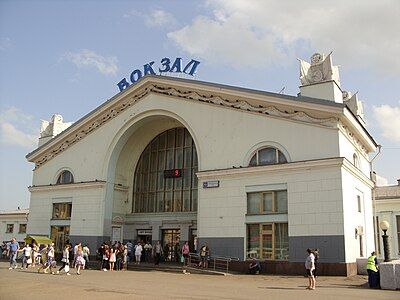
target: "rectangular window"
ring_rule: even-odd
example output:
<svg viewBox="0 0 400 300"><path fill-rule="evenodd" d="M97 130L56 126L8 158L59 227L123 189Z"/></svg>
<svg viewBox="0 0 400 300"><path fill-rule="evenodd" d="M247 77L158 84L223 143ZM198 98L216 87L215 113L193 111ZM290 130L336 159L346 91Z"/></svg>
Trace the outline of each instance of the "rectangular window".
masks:
<svg viewBox="0 0 400 300"><path fill-rule="evenodd" d="M261 223L257 224L247 224L247 258L255 258L273 260L288 260L289 254L288 231L288 223Z"/></svg>
<svg viewBox="0 0 400 300"><path fill-rule="evenodd" d="M252 215L257 214L278 214L282 213L283 214L287 213L288 209L287 196L287 190L281 191L259 192L247 193L247 213Z"/></svg>
<svg viewBox="0 0 400 300"><path fill-rule="evenodd" d="M26 233L27 224L19 224L19 233L22 234Z"/></svg>
<svg viewBox="0 0 400 300"><path fill-rule="evenodd" d="M362 212L362 205L361 196L359 195L357 195L357 200L358 212Z"/></svg>
<svg viewBox="0 0 400 300"><path fill-rule="evenodd" d="M53 213L52 218L55 219L70 219L71 217L72 207L72 203L54 203L53 206Z"/></svg>
<svg viewBox="0 0 400 300"><path fill-rule="evenodd" d="M13 233L14 229L14 224L7 224L6 229L6 233Z"/></svg>

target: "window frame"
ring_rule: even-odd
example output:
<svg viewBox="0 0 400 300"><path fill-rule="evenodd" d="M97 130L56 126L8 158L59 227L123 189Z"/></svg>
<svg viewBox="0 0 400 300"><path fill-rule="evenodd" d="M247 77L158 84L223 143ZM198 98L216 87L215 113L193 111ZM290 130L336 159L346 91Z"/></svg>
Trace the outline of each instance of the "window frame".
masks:
<svg viewBox="0 0 400 300"><path fill-rule="evenodd" d="M8 223L7 225L6 223L6 229L5 233L13 233L14 231L14 224L12 224ZM11 228L11 230L8 229Z"/></svg>
<svg viewBox="0 0 400 300"><path fill-rule="evenodd" d="M289 229L288 222L262 222L258 223L246 223L246 259L251 259L249 256L249 252L255 250L249 250L249 226L253 226L258 225L258 231L259 235L258 238L259 244L257 252L257 258L261 260L285 261L289 261ZM287 228L287 244L288 242L287 251L287 259L276 259L277 254L276 235L277 230L276 228L278 224L286 224ZM271 235L271 257L264 256L263 251L263 246L264 240L263 236L267 235ZM265 230L262 228L266 225L271 225L271 230Z"/></svg>
<svg viewBox="0 0 400 300"><path fill-rule="evenodd" d="M276 147L271 146L267 146L265 147L260 148L252 155L251 156L248 165L249 167L262 166L266 166L271 165L288 163L288 159L286 155L279 149ZM266 164L260 164L259 157L259 152L260 152L267 149L271 149L275 150L275 161L274 163ZM280 163L279 158L281 154L285 158L285 162L281 162ZM255 164L253 164L251 163L255 156L256 160Z"/></svg>
<svg viewBox="0 0 400 300"><path fill-rule="evenodd" d="M58 203L53 203L52 215L52 219L50 220L71 220L72 216L72 202L56 202ZM60 205L70 206L70 216L65 218L57 217L55 217L55 209L58 205L62 206ZM61 212L62 211L58 212L61 213Z"/></svg>
<svg viewBox="0 0 400 300"><path fill-rule="evenodd" d="M24 224L19 224L19 232L17 233L21 234L25 234L26 233L27 225L26 223L22 223ZM25 230L23 231L21 231L21 226L24 226Z"/></svg>
<svg viewBox="0 0 400 300"><path fill-rule="evenodd" d="M196 146L190 132L184 127L175 127L161 132L150 141L140 155L133 174L132 213L165 213L196 212L198 204L198 181L195 174L198 170L198 158ZM164 170L177 169L182 170L182 176L174 178L164 178Z"/></svg>
<svg viewBox="0 0 400 300"><path fill-rule="evenodd" d="M357 211L360 213L362 213L362 200L360 195L358 195L356 196L357 200Z"/></svg>
<svg viewBox="0 0 400 300"><path fill-rule="evenodd" d="M62 170L57 177L56 184L56 185L69 184L73 184L74 182L74 177L71 171L69 170ZM64 182L65 177L64 179L65 174L69 174L70 176L70 181L66 182L65 180Z"/></svg>
<svg viewBox="0 0 400 300"><path fill-rule="evenodd" d="M260 215L269 215L284 214L288 214L288 198L287 189L283 189L281 190L264 191L260 192L250 192L246 193L246 201L247 207L246 214L247 216ZM249 212L248 195L250 194L259 194L259 211L254 213ZM286 192L286 204L287 210L282 212L276 211L277 207L278 207L277 202L277 193L279 192ZM271 211L265 211L264 208L264 195L267 194L272 194L272 198Z"/></svg>

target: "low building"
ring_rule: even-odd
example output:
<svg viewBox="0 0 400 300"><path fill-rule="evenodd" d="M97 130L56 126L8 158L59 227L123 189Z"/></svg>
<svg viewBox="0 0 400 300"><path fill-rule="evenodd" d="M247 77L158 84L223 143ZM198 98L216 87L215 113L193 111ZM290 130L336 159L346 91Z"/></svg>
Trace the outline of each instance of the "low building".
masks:
<svg viewBox="0 0 400 300"><path fill-rule="evenodd" d="M0 243L8 242L14 237L18 240L16 241L23 243L26 236L26 234L28 219L29 209L22 209L18 208L17 210L0 212Z"/></svg>
<svg viewBox="0 0 400 300"><path fill-rule="evenodd" d="M49 235L60 250L66 241L88 243L93 250L104 241L141 240L155 242L159 240L171 249L187 240L193 250L207 241L213 255L235 257L246 267L248 257L257 257L263 261L275 264L275 272L303 273L306 248L320 248L320 273L340 275L356 274L356 258L364 257L374 249L374 234L372 205L369 154L377 150L377 144L365 127L362 105L357 96L341 90L338 69L332 64L331 55L314 54L310 63L301 60L301 85L299 95L293 96L219 84L164 76L145 76L73 124L64 124L58 115L42 126L40 146L26 156L35 166L32 180L28 232L32 235ZM166 257L175 260L173 252Z"/></svg>
<svg viewBox="0 0 400 300"><path fill-rule="evenodd" d="M400 178L397 185L386 186L376 187L376 223L378 224L382 221L386 221L391 225L387 231L387 235L389 236L389 242L390 248L391 258L400 258ZM376 249L380 257L383 257L383 247L382 238L383 232L379 229L377 233L379 237L379 242Z"/></svg>

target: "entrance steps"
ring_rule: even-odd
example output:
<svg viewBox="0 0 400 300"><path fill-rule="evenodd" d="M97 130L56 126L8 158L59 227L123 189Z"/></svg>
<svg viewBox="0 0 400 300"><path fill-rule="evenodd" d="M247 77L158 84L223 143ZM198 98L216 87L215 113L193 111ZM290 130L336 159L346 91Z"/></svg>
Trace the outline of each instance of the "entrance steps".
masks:
<svg viewBox="0 0 400 300"><path fill-rule="evenodd" d="M193 267L187 267L189 266L184 267L183 264L177 263L172 263L169 262L165 263L160 263L160 265L156 266L152 263L142 263L138 264L130 263L128 265L128 271L157 271L175 273L192 274L215 275L229 275L226 273L212 270Z"/></svg>

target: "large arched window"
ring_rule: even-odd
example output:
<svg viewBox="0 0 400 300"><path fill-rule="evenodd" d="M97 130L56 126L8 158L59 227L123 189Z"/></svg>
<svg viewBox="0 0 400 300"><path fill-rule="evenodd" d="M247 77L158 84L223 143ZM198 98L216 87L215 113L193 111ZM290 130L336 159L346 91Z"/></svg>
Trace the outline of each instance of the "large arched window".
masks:
<svg viewBox="0 0 400 300"><path fill-rule="evenodd" d="M74 179L72 173L70 171L66 170L65 170L61 172L58 178L56 183L59 184L65 184L74 183Z"/></svg>
<svg viewBox="0 0 400 300"><path fill-rule="evenodd" d="M279 150L275 148L271 147L267 147L257 151L253 156L250 161L249 166L255 166L268 165L282 163L287 163L287 160L284 154Z"/></svg>
<svg viewBox="0 0 400 300"><path fill-rule="evenodd" d="M183 128L173 128L162 133L152 140L141 155L136 168L134 176L133 212L138 213L167 212L184 212L197 211L197 188L198 184L196 174L198 167L198 162L196 149L191 136L187 129ZM168 171L175 170L177 174L172 174Z"/></svg>

